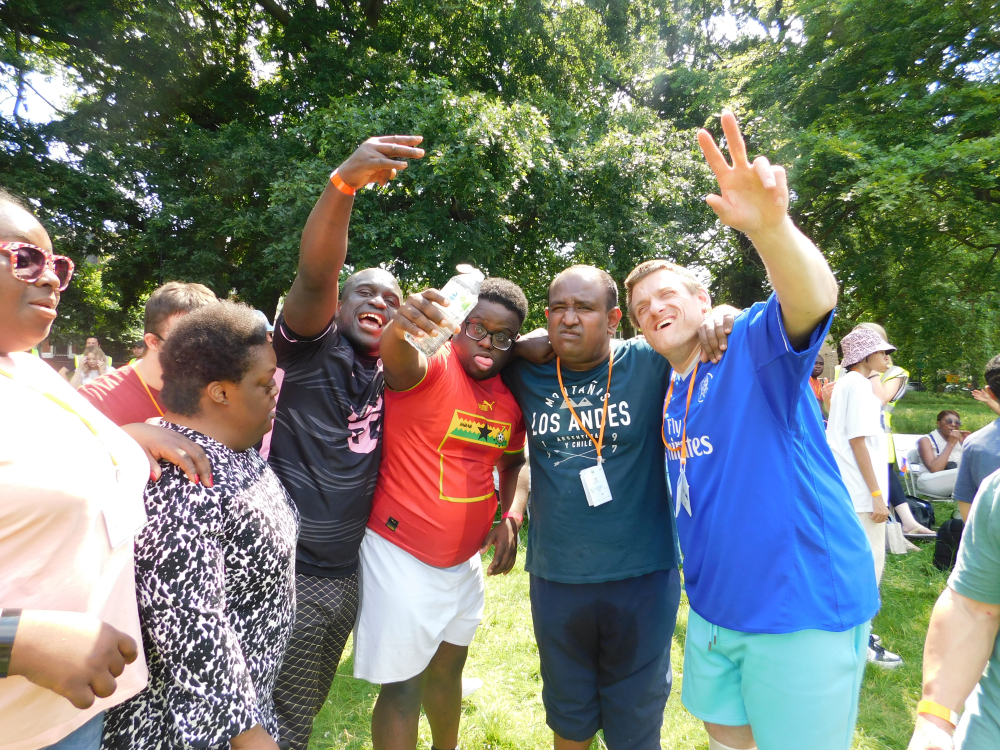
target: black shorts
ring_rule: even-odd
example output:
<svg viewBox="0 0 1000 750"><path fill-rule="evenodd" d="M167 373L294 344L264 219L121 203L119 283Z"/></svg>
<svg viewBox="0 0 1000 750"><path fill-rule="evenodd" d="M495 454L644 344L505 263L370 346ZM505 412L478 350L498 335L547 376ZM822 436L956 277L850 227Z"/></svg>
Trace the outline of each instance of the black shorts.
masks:
<svg viewBox="0 0 1000 750"><path fill-rule="evenodd" d="M534 630L540 656L546 723L559 736L570 741L586 741L602 728L608 750L659 750L664 709L671 687L670 651L680 596L680 582L677 568L612 582L575 584L556 583L531 575L530 594Z"/></svg>

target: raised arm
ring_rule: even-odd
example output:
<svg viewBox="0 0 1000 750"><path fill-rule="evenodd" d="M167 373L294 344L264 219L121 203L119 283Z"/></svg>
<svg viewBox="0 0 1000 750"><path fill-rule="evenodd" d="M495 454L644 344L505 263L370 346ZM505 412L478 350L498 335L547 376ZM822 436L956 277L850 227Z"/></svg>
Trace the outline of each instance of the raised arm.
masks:
<svg viewBox="0 0 1000 750"><path fill-rule="evenodd" d="M338 304L339 276L346 256L349 221L354 199L353 194L346 194L328 180L325 190L312 210L301 237L298 270L285 302L283 314L288 326L297 334L308 337L321 333L336 313ZM370 183L384 184L395 177L398 171L406 168L408 158L422 158L424 150L416 147L422 140L422 136L382 136L366 140L336 171L348 190L356 190Z"/></svg>
<svg viewBox="0 0 1000 750"><path fill-rule="evenodd" d="M392 390L405 391L419 384L427 372L427 358L404 338L407 332L418 338L427 334L434 335L440 326L451 329L451 324L433 302L446 306L450 303L436 289L427 289L420 293L410 294L393 319L384 328L380 344L380 354L383 364L385 384Z"/></svg>
<svg viewBox="0 0 1000 750"><path fill-rule="evenodd" d="M753 243L765 265L771 283L780 301L786 332L793 346L799 347L805 344L816 327L835 306L838 292L837 283L825 259L813 243L797 229L788 215L789 194L784 167L770 165L766 157L758 156L752 164L748 161L746 147L735 116L726 110L721 119L732 162L731 167L707 130L699 130L698 139L706 159L717 178L722 195L708 195L706 200L723 223L746 234Z"/></svg>

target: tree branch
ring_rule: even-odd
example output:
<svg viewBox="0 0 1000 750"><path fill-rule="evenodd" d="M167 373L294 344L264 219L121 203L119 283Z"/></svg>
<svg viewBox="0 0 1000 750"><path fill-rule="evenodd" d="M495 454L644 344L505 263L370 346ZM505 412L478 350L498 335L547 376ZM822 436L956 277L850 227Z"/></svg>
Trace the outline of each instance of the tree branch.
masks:
<svg viewBox="0 0 1000 750"><path fill-rule="evenodd" d="M291 20L291 16L286 9L285 9L274 0L257 0L257 4L279 23L283 26L287 26Z"/></svg>

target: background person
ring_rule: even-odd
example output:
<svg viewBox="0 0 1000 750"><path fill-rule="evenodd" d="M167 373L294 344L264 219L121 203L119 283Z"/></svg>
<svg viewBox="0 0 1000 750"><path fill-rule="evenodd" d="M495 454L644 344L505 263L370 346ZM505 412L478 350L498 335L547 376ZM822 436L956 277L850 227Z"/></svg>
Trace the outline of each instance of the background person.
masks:
<svg viewBox="0 0 1000 750"><path fill-rule="evenodd" d="M807 380L828 329L837 297L837 283L820 251L794 226L787 212L789 194L783 170L759 156L751 166L735 116L724 111L721 121L733 164L727 162L708 131L699 131L700 144L722 192L707 199L723 223L747 234L765 264L775 294L736 317L722 361L699 362L697 331L712 304L707 291L690 270L661 259L642 263L626 278L630 313L650 343L674 370L664 403L662 435L684 563L685 586L691 606L687 624L682 702L705 723L711 749L762 747L766 750L846 750L851 747L870 624L879 604L871 554L827 445ZM747 585L747 570L754 570L752 587Z"/></svg>
<svg viewBox="0 0 1000 750"><path fill-rule="evenodd" d="M985 478L1000 468L1000 417L969 436L962 443L962 459L955 485L953 495L957 502L963 522L967 521L972 502ZM1000 354L988 361L985 369L986 393L995 400L1000 390Z"/></svg>
<svg viewBox="0 0 1000 750"><path fill-rule="evenodd" d="M146 354L134 364L127 365L106 378L82 387L80 393L115 424L122 425L144 422L148 419L164 416L164 409L159 396L163 381L158 354L173 326L186 314L203 306L217 302L215 294L203 284L172 281L157 288L150 296L145 305L143 341L147 348Z"/></svg>
<svg viewBox="0 0 1000 750"><path fill-rule="evenodd" d="M393 275L382 269L362 269L348 277L339 291L340 277L348 247L348 232L355 190L369 183L385 183L408 164L404 159L421 157L420 136L391 136L368 139L341 164L314 207L302 233L298 269L274 332L274 348L282 377L274 429L265 439L269 464L282 481L300 513L301 528L296 553L296 623L273 694L282 737L295 750L307 749L314 719L327 699L346 643L357 618L359 552L371 510L382 452L384 389L380 342L384 328L394 317L404 297Z"/></svg>
<svg viewBox="0 0 1000 750"><path fill-rule="evenodd" d="M128 363L128 365L134 365L137 361L141 359L146 355L148 348L144 340L140 339L134 343L131 350L132 354L132 357Z"/></svg>
<svg viewBox="0 0 1000 750"><path fill-rule="evenodd" d="M883 420L885 429L888 460L889 483L888 502L900 521L904 532L914 538L932 539L935 533L917 522L907 501L905 490L900 479L894 440L892 434L891 421L896 403L906 394L909 375L907 371L893 363L891 355L887 355L887 367L884 373L873 372L869 376L873 391L883 405ZM867 329L875 332L885 341L889 341L885 329L877 323L864 322L857 325L855 329ZM908 543L911 550L918 550L916 546Z"/></svg>
<svg viewBox="0 0 1000 750"><path fill-rule="evenodd" d="M867 535L874 557L876 580L880 582L884 570L886 550L885 524L888 519L889 470L885 460L887 452L881 401L872 389L870 375L884 373L889 366L886 353L896 349L878 334L868 328L857 328L841 340L843 373L833 391L830 416L827 427L827 438L854 506L858 518ZM893 668L903 663L899 656L885 649L877 636L871 635L868 660L882 667Z"/></svg>
<svg viewBox="0 0 1000 750"><path fill-rule="evenodd" d="M1000 747L1000 560L1000 471L988 476L977 494L958 554L957 562L946 587L934 607L924 647L922 696L917 706L917 719L909 750L976 750ZM964 709L960 722L957 715Z"/></svg>
<svg viewBox="0 0 1000 750"><path fill-rule="evenodd" d="M70 380L70 384L77 389L92 382L106 374L115 372L116 368L110 365L109 359L98 345L89 345L82 356L78 360L77 368Z"/></svg>
<svg viewBox="0 0 1000 750"><path fill-rule="evenodd" d="M134 425L123 431L102 416L45 362L25 352L45 339L56 316L61 293L71 281L72 261L52 254L51 240L37 220L10 195L0 190L0 382L0 408L6 421L0 436L0 711L0 743L28 750L45 747L72 750L98 750L105 711L141 691L148 677L139 641L139 624L135 598L132 534L145 520L141 499L146 480L161 473L155 457L166 456L185 465L189 479L199 473L210 483L212 471L201 449L183 438L149 425Z"/></svg>
<svg viewBox="0 0 1000 750"><path fill-rule="evenodd" d="M506 573L514 564L528 486L517 484L524 461L525 426L519 407L498 374L508 360L527 311L527 301L519 287L506 279L486 278L480 289L478 300L451 340L429 359L404 339L405 332L418 337L449 324L433 302L447 303L436 289L410 296L383 332L380 351L384 366L387 433L371 515L361 548L362 597L355 633L354 676L382 686L372 714L372 743L375 750L415 750L422 705L430 726L435 749L454 750L458 743L464 663L485 607L481 553L496 546L488 574ZM492 528L498 501L504 517ZM494 491L493 468L499 472L499 492Z"/></svg>
<svg viewBox="0 0 1000 750"><path fill-rule="evenodd" d="M961 417L955 410L943 410L937 414L937 429L918 440L917 446L922 464L926 471L920 473L917 479L917 488L930 494L941 496L950 496L954 489L962 456L964 441L971 433L961 430Z"/></svg>
<svg viewBox="0 0 1000 750"><path fill-rule="evenodd" d="M150 669L149 688L109 713L104 736L104 750L165 750L184 747L277 750L278 728L271 695L294 619L294 551L298 529L296 512L275 474L252 448L271 427L275 405L275 358L264 327L250 308L227 301L198 309L178 322L160 353L164 384L162 397L167 410L161 424L202 446L215 467L213 488L192 484L175 467L165 466L161 480L146 487L145 501L149 522L136 539L136 581L144 642Z"/></svg>

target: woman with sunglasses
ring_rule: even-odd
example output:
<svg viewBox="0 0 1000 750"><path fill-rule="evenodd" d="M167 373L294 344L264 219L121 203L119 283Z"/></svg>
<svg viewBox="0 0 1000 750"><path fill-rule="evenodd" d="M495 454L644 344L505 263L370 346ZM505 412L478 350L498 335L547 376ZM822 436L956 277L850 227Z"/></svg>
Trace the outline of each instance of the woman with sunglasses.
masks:
<svg viewBox="0 0 1000 750"><path fill-rule="evenodd" d="M917 489L928 494L941 497L951 496L954 489L962 456L964 440L970 433L961 429L961 419L958 413L952 410L943 410L937 416L937 429L919 439L917 447L924 470L917 478Z"/></svg>
<svg viewBox="0 0 1000 750"><path fill-rule="evenodd" d="M178 434L146 424L118 428L91 406L45 362L25 352L46 338L57 313L60 294L69 284L74 270L72 260L54 254L48 234L34 216L8 193L0 191L0 378L0 578L0 744L26 750L45 748L96 750L100 745L104 711L141 691L148 681L145 662L139 645L139 622L134 585L133 536L145 521L141 494L148 479L161 475L157 459L162 457L185 467L190 479L199 474L210 484L211 467L202 449Z"/></svg>

